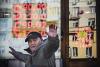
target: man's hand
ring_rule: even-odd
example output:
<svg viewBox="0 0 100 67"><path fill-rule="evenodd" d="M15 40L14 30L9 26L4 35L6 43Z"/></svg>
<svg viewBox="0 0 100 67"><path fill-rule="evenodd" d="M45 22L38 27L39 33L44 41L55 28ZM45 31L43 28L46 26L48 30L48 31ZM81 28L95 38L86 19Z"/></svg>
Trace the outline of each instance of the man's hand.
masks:
<svg viewBox="0 0 100 67"><path fill-rule="evenodd" d="M11 47L8 47L12 50L8 52L12 54L12 51L16 51Z"/></svg>
<svg viewBox="0 0 100 67"><path fill-rule="evenodd" d="M52 25L49 26L49 29L48 36L52 37L56 37L57 35L57 26L56 26L52 24Z"/></svg>

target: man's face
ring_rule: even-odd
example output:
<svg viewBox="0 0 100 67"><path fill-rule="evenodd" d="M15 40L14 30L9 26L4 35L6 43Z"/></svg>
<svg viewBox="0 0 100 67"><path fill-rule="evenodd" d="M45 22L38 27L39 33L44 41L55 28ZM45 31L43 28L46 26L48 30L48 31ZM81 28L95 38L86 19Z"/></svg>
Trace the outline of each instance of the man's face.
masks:
<svg viewBox="0 0 100 67"><path fill-rule="evenodd" d="M29 47L32 52L34 52L41 43L43 41L39 38L35 38L37 39L30 39L28 42Z"/></svg>

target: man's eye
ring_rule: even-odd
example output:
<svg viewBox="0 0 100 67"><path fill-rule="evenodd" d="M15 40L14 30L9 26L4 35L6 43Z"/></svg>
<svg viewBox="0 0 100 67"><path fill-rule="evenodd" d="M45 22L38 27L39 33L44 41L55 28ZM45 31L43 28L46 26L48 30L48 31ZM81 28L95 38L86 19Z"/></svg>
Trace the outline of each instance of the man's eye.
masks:
<svg viewBox="0 0 100 67"><path fill-rule="evenodd" d="M37 41L35 38L33 41Z"/></svg>
<svg viewBox="0 0 100 67"><path fill-rule="evenodd" d="M36 41L35 39L34 42Z"/></svg>
<svg viewBox="0 0 100 67"><path fill-rule="evenodd" d="M30 39L29 43L33 42L31 41Z"/></svg>

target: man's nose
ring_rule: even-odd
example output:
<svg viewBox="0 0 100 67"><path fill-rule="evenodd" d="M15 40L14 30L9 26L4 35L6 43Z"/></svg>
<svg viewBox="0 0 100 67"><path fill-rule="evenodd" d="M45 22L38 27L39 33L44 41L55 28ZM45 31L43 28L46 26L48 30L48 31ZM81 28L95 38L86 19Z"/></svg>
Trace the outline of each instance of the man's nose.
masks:
<svg viewBox="0 0 100 67"><path fill-rule="evenodd" d="M31 44L35 44L35 42L33 40Z"/></svg>

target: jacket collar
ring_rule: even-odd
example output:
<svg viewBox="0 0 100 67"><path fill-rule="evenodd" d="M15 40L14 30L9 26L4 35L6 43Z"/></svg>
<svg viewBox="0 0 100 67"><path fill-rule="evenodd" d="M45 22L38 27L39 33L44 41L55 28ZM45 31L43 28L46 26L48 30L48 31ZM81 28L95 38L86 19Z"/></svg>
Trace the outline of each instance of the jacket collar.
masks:
<svg viewBox="0 0 100 67"><path fill-rule="evenodd" d="M29 47L27 49L23 49L26 51L31 54L32 54L32 53Z"/></svg>

